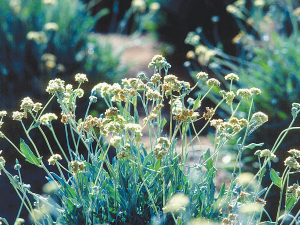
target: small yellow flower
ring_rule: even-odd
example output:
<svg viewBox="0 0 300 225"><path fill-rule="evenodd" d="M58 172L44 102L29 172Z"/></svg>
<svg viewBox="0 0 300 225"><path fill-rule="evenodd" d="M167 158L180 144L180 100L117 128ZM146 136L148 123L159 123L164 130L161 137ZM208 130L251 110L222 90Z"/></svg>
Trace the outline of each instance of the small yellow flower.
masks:
<svg viewBox="0 0 300 225"><path fill-rule="evenodd" d="M259 156L262 157L270 157L270 159L275 159L276 157L276 155L272 153L269 149L263 149L265 150L261 150Z"/></svg>
<svg viewBox="0 0 300 225"><path fill-rule="evenodd" d="M237 91L237 95L238 95L242 97L249 98L253 95L251 91L249 90L251 89L240 89Z"/></svg>
<svg viewBox="0 0 300 225"><path fill-rule="evenodd" d="M59 28L58 24L53 22L48 22L50 23L46 23L44 26L44 30L49 31L57 31Z"/></svg>
<svg viewBox="0 0 300 225"><path fill-rule="evenodd" d="M88 81L87 76L86 78L86 74L78 73L75 75L75 81L79 82L80 83L85 83L83 82Z"/></svg>
<svg viewBox="0 0 300 225"><path fill-rule="evenodd" d="M55 162L58 160L62 160L62 159L61 155L57 154L55 154L51 156L48 160L49 165L55 165Z"/></svg>
<svg viewBox="0 0 300 225"><path fill-rule="evenodd" d="M53 113L47 113L45 114L40 117L40 121L43 125L47 125L53 120L57 120L58 117Z"/></svg>
<svg viewBox="0 0 300 225"><path fill-rule="evenodd" d="M21 121L22 119L27 117L27 114L24 112L14 111L12 115L12 119L14 120L18 120Z"/></svg>
<svg viewBox="0 0 300 225"><path fill-rule="evenodd" d="M82 162L75 160L76 161L71 161L69 166L72 172L76 174L76 173L81 172L83 172L85 167L85 166L84 162Z"/></svg>
<svg viewBox="0 0 300 225"><path fill-rule="evenodd" d="M208 86L215 86L219 87L220 86L220 82L216 79L215 78L211 78L207 80L206 83Z"/></svg>
<svg viewBox="0 0 300 225"><path fill-rule="evenodd" d="M115 107L110 107L112 108L108 108L105 112L105 116L109 117L113 117L118 116L118 112L119 110Z"/></svg>
<svg viewBox="0 0 300 225"><path fill-rule="evenodd" d="M203 113L203 118L204 116L205 120L209 120L214 114L215 113L213 108L206 107L206 111L208 111Z"/></svg>
<svg viewBox="0 0 300 225"><path fill-rule="evenodd" d="M156 83L158 83L161 79L161 75L158 73L155 74L150 78L151 82L155 84Z"/></svg>
<svg viewBox="0 0 300 225"><path fill-rule="evenodd" d="M53 80L50 80L46 89L46 93L47 92L50 94L60 93L65 91L65 85L64 87L65 81L62 80L58 78L57 78Z"/></svg>
<svg viewBox="0 0 300 225"><path fill-rule="evenodd" d="M7 111L3 110L1 111L0 112L0 116L3 117L7 115Z"/></svg>
<svg viewBox="0 0 300 225"><path fill-rule="evenodd" d="M20 108L21 109L25 110L23 111L31 110L33 108L34 104L34 103L30 97L24 97L26 98L22 99L22 102Z"/></svg>
<svg viewBox="0 0 300 225"><path fill-rule="evenodd" d="M252 119L251 120L256 123L257 123L258 127L259 126L268 121L268 116L262 112L257 112L252 115Z"/></svg>
<svg viewBox="0 0 300 225"><path fill-rule="evenodd" d="M37 112L42 109L42 103L36 102L38 103L34 103L32 111L33 110L35 112Z"/></svg>
<svg viewBox="0 0 300 225"><path fill-rule="evenodd" d="M239 76L233 73L230 73L225 76L225 80L234 80L238 81L239 80Z"/></svg>
<svg viewBox="0 0 300 225"><path fill-rule="evenodd" d="M258 88L252 87L254 88L250 88L250 92L254 95L258 95L261 94L261 90Z"/></svg>
<svg viewBox="0 0 300 225"><path fill-rule="evenodd" d="M197 72L196 78L200 80L201 79L207 79L208 78L208 74L206 72L202 72L202 71L198 73Z"/></svg>
<svg viewBox="0 0 300 225"><path fill-rule="evenodd" d="M297 170L300 169L300 165L294 157L290 157L290 156L286 158L284 162L284 165L295 169Z"/></svg>
<svg viewBox="0 0 300 225"><path fill-rule="evenodd" d="M289 153L295 157L298 158L300 158L300 151L296 149L292 149L287 152Z"/></svg>

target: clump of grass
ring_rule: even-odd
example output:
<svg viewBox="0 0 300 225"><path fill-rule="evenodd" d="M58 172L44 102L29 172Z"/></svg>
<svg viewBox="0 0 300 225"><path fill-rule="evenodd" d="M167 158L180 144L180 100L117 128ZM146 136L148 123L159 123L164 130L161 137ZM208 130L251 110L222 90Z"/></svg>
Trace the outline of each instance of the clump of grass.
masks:
<svg viewBox="0 0 300 225"><path fill-rule="evenodd" d="M277 150L289 131L298 129L293 124L300 110L300 104L294 103L292 107L293 119L289 127L280 134L272 149L253 150L253 154L258 156L259 169L256 174L246 173L242 170L243 151L263 146L256 143L247 143L247 137L267 121L269 117L262 112L252 112L251 104L260 92L258 88L240 89L235 92L230 88L238 79L237 74L228 74L225 79L229 81L230 91L220 91L221 101L213 108L202 106L202 102L212 91L220 86L220 82L214 78L208 78L208 74L201 72L197 74L197 82L204 82L209 87L205 94L194 99L190 98L189 94L197 85L193 86L168 72L171 66L162 55L155 55L149 65L154 71L150 78L141 73L135 78L123 79L121 84L98 83L91 91L85 117L76 118L77 98L83 97L84 91L80 88L88 79L85 74L75 74L75 81L79 82L76 88L58 78L50 80L46 90L52 96L44 107L27 96L23 99L19 111L13 113L12 118L22 124L27 140L20 139L20 148L11 142L7 136L1 132L0 136L9 142L16 151L30 163L44 170L47 175L48 182L44 187L45 195L30 192L30 185L24 183L21 174L21 166L17 160L15 167L17 175L11 174L5 167L5 159L0 156L0 168L7 176L22 201L20 209L15 221L20 224L22 220L19 216L22 209L27 209L33 224L101 224L105 223L124 224L195 224L213 222L217 224L256 224L260 222L263 214L269 215L264 208L267 203L266 198L274 186L281 189L277 217L273 219L269 217L270 223L276 224L289 220L292 225L298 218L300 211L294 216L290 213L300 198L300 189L298 184L289 184L289 178L300 171L299 159L300 151L295 149L289 151L290 155L284 162L285 170L280 174L271 168ZM237 137L236 145L237 151L231 178L226 187L224 182L217 193L216 189L216 175L220 167L220 161L218 157L229 141ZM207 126L215 127L215 141L212 149L201 148L201 154L199 162L189 163L188 156L195 153L195 145L201 145L200 136ZM55 134L52 123L59 123L57 115L47 111L47 106L53 99L57 99L61 109L60 121L66 132L67 149L63 149ZM44 138L51 155L47 166L30 134L33 129L39 130ZM108 105L106 111L96 116L89 115L90 106L97 101L98 97ZM228 119L217 119L215 115L221 104L227 104L232 111ZM249 113L243 117L235 114L244 101L250 101ZM269 187L260 187L265 173L269 173L272 183ZM44 132L48 128L56 142L54 146ZM117 155L110 161L107 154L114 146ZM169 127L165 126L168 121L163 110L169 108ZM205 125L201 127L195 126L197 120L205 120ZM31 119L32 123L27 128L23 121ZM7 111L0 111L2 125L3 117L7 115ZM146 130L149 135L146 145L144 136ZM29 200L29 196L34 196L34 204ZM80 146L84 146L84 152L78 150ZM51 172L56 166L58 173ZM233 100L238 101L238 105L233 105ZM54 201L53 194L60 200ZM6 219L1 220L7 224Z"/></svg>

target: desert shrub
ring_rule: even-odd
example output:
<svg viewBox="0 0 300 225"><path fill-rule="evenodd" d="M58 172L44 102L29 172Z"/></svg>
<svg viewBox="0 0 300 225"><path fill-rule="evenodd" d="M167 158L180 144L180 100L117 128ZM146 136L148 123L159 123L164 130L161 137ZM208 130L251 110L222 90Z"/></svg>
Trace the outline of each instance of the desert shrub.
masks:
<svg viewBox="0 0 300 225"><path fill-rule="evenodd" d="M237 55L233 56L225 53L222 44L216 40L218 44L214 45L207 41L203 35L203 31L199 28L194 32L190 32L185 42L192 45L196 48L187 54L191 64L186 64L194 77L199 70L207 70L212 71L219 79L224 80L224 76L231 71L238 74L240 78L239 83L235 88L247 87L249 84L262 89L261 99L256 101L254 105L254 110L262 110L268 114L271 118L264 132L258 132L252 136L255 140L264 141L267 146L271 146L274 140L281 130L288 125L285 121L289 114L289 106L299 98L299 74L298 69L300 61L298 60L299 50L296 46L298 46L299 38L298 25L299 27L299 4L295 1L286 0L280 1L259 1L261 0L249 1L239 0L227 6L227 11L232 14L241 30L232 41L236 46ZM300 145L296 138L291 142L286 144L290 147ZM270 137L269 134L275 132L275 135ZM216 19L215 23L219 23Z"/></svg>
<svg viewBox="0 0 300 225"><path fill-rule="evenodd" d="M74 1L64 0L59 1L53 0L45 1L37 0L26 0L22 1L18 0L3 0L0 4L0 78L1 94L7 97L1 101L1 106L7 108L11 108L13 100L16 100L21 92L33 93L37 98L41 99L42 92L48 80L58 76L68 80L70 75L79 72L87 72L91 75L90 79L94 81L105 80L112 80L118 77L121 73L125 71L125 67L120 66L120 55L113 52L110 45L100 41L100 37L90 34L97 20L107 13L107 10L103 9L96 15L92 17L87 9L87 6L78 0Z"/></svg>
<svg viewBox="0 0 300 225"><path fill-rule="evenodd" d="M46 91L51 97L44 107L27 96L23 99L20 106L21 110L13 112L12 119L21 124L26 135L26 140L20 139L20 146L15 145L4 132L0 132L0 137L7 141L26 161L45 171L48 182L44 187L45 195L30 192L30 187L22 177L22 167L17 159L15 164L16 176L5 168L5 157L0 156L0 169L8 178L22 202L19 212L24 208L28 210L33 224L101 224L105 223L134 224L195 224L212 222L216 224L277 224L285 221L292 225L300 214L295 207L300 197L300 186L296 183L290 183L290 178L298 175L300 168L299 160L300 151L295 149L289 150L290 156L281 162L285 168L280 174L272 168L276 152L290 130L299 130L293 125L300 110L300 104L293 103L291 112L292 120L288 128L283 130L271 149L259 149L260 144L247 142L247 137L268 121L268 116L262 112L252 112L252 106L243 118L236 114L244 101L251 105L261 92L258 88L231 90L239 77L235 74L228 74L225 79L229 81L229 92L221 91L221 101L213 108L202 106L203 100L221 83L216 78L209 78L207 73L201 72L196 75L197 83L205 83L208 89L203 96L199 95L195 100L188 95L197 85L193 86L169 73L170 64L160 55L155 55L149 65L155 71L150 78L141 73L135 78L123 79L121 84L99 83L92 88L85 116L81 118L76 118L77 98L82 97L83 92L81 88L88 80L85 74L76 74L75 79L80 85L73 86L58 78L49 81ZM228 182L222 184L217 191L217 175L222 165L220 158L227 143L236 137L240 137L235 144L237 151L231 162L234 166ZM270 216L264 208L268 201L268 196L274 187L280 189L280 199L278 204L276 217L269 218L269 222L261 222L262 214ZM253 153L258 159L259 167L255 174L243 172L241 161L245 149L253 149ZM202 149L200 135L207 126L215 127L215 140L211 149ZM37 130L42 134L51 155L46 161L40 154L39 147L31 137L32 130ZM67 148L63 149L52 126L57 122L65 129ZM89 114L90 106L97 102L98 97L108 105L104 113L99 112L96 117ZM215 118L215 114L223 103L227 105L233 110L227 120ZM47 105L56 98L62 112L59 123L57 115L47 111ZM50 136L45 135L44 129L49 130L56 141L55 148L48 140ZM116 151L116 156L111 162L107 156L113 147ZM270 179L271 186L261 187L262 179ZM199 128L193 124L198 120L205 120L205 125ZM170 126L166 128L166 111L170 117ZM0 111L2 125L7 112ZM24 222L18 215L15 221L20 223ZM30 202L29 196L34 196L35 203ZM195 152L200 152L199 157L196 162ZM234 99L240 103L236 107L233 103ZM193 156L193 162L188 161L189 156ZM150 135L143 139L145 132ZM26 127L28 120L32 122ZM296 209L296 214L290 213ZM2 222L7 223L2 217Z"/></svg>

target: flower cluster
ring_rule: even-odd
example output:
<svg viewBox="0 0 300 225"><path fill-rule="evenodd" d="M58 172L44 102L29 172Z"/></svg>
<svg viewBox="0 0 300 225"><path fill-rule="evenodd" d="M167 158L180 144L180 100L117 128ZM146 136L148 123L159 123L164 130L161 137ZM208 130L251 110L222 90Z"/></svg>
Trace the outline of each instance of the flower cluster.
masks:
<svg viewBox="0 0 300 225"><path fill-rule="evenodd" d="M86 74L78 73L75 75L75 81L77 81L79 83L84 83L86 81L87 83L88 80L86 76Z"/></svg>
<svg viewBox="0 0 300 225"><path fill-rule="evenodd" d="M211 78L207 80L206 83L208 86L215 86L219 87L220 85L220 81L218 81L218 80L214 78Z"/></svg>
<svg viewBox="0 0 300 225"><path fill-rule="evenodd" d="M75 174L79 172L83 172L85 167L85 166L84 162L82 162L75 160L76 161L71 161L69 165L70 170Z"/></svg>
<svg viewBox="0 0 300 225"><path fill-rule="evenodd" d="M65 81L62 80L58 78L57 78L53 80L50 80L46 89L46 93L47 92L50 94L61 93L65 91Z"/></svg>
<svg viewBox="0 0 300 225"><path fill-rule="evenodd" d="M238 81L239 80L239 76L233 73L230 73L225 76L225 80L234 80Z"/></svg>
<svg viewBox="0 0 300 225"><path fill-rule="evenodd" d="M156 55L151 59L153 60L149 63L148 67L150 68L154 68L156 72L157 71L160 70L164 68L165 69L169 69L171 66L162 55Z"/></svg>
<svg viewBox="0 0 300 225"><path fill-rule="evenodd" d="M220 136L216 139L225 138L224 140L228 139L232 139L231 138L245 127L247 126L248 122L246 119L242 118L243 119L237 119L236 117L232 117L227 121L229 122L226 122L221 119L213 119L210 121L210 125L216 128L217 132Z"/></svg>
<svg viewBox="0 0 300 225"><path fill-rule="evenodd" d="M126 147L121 148L121 149L117 155L117 157L120 161L120 159L124 159L130 157L131 153L130 155L130 150L131 148L129 143L128 143L124 146Z"/></svg>
<svg viewBox="0 0 300 225"><path fill-rule="evenodd" d="M57 118L56 114L52 113L47 113L45 114L40 117L40 121L43 125L47 125L53 120L57 120L58 116Z"/></svg>
<svg viewBox="0 0 300 225"><path fill-rule="evenodd" d="M98 117L96 126L99 128L101 134L105 136L109 135L107 134L110 133L118 133L122 131L125 127L125 119L120 115L110 116L112 112L113 111L115 111L115 109L108 109L106 112L109 116L108 116L104 118L99 118Z"/></svg>
<svg viewBox="0 0 300 225"><path fill-rule="evenodd" d="M183 110L174 116L173 119L180 122L191 120L196 120L199 115L199 113L197 112L195 112L191 109L183 109Z"/></svg>
<svg viewBox="0 0 300 225"><path fill-rule="evenodd" d="M257 150L254 154L254 155L258 155L260 158L264 157L268 157L273 160L273 159L277 158L275 157L277 156L268 149L263 149L265 150Z"/></svg>
<svg viewBox="0 0 300 225"><path fill-rule="evenodd" d="M55 165L55 162L58 160L62 160L62 159L61 155L57 154L55 154L51 156L48 160L48 164L51 165Z"/></svg>
<svg viewBox="0 0 300 225"><path fill-rule="evenodd" d="M178 80L177 76L170 74L164 77L164 81L162 85L162 91L165 91L165 95L166 97L173 94L171 93L174 91L179 92L184 88L185 90L189 90L190 88L190 84L189 82L181 81Z"/></svg>
<svg viewBox="0 0 300 225"><path fill-rule="evenodd" d="M160 111L164 106L163 104L157 104L153 109L148 117L145 117L143 120L145 124L146 122L156 118L158 117L158 114Z"/></svg>
<svg viewBox="0 0 300 225"><path fill-rule="evenodd" d="M205 120L210 120L208 119L212 118L212 116L213 116L215 112L213 108L206 107L206 112L203 113L203 118L204 116Z"/></svg>
<svg viewBox="0 0 300 225"><path fill-rule="evenodd" d="M68 114L66 114L62 112L61 115L62 115L61 122L65 124L68 124L68 122L71 118L75 118L76 116L71 112Z"/></svg>
<svg viewBox="0 0 300 225"><path fill-rule="evenodd" d="M262 112L257 112L253 114L251 120L251 122L254 122L252 123L258 126L260 126L264 123L268 121L268 116Z"/></svg>
<svg viewBox="0 0 300 225"><path fill-rule="evenodd" d="M300 165L294 157L289 156L289 157L286 158L284 162L284 165L297 170L300 169Z"/></svg>
<svg viewBox="0 0 300 225"><path fill-rule="evenodd" d="M12 115L12 119L15 120L21 121L23 118L27 118L27 113L26 112L14 111Z"/></svg>
<svg viewBox="0 0 300 225"><path fill-rule="evenodd" d="M296 149L292 149L287 152L289 153L296 158L300 158L300 151Z"/></svg>
<svg viewBox="0 0 300 225"><path fill-rule="evenodd" d="M98 118L94 117L90 115L86 118L85 122L78 123L80 124L77 127L77 128L80 132L82 127L83 127L85 131L89 132L89 131L92 127L96 126L98 122Z"/></svg>
<svg viewBox="0 0 300 225"><path fill-rule="evenodd" d="M168 138L164 137L161 137L157 139L157 144L156 144L153 152L153 156L157 159L159 160L163 158L167 153L170 146L170 142L169 142Z"/></svg>
<svg viewBox="0 0 300 225"><path fill-rule="evenodd" d="M208 78L208 74L205 72L201 72L203 71L200 72L196 74L196 78L199 80L203 79L207 79Z"/></svg>
<svg viewBox="0 0 300 225"><path fill-rule="evenodd" d="M292 195L296 198L300 197L300 188L299 184L295 184L295 182L293 185L288 187L287 189L287 193L291 194Z"/></svg>

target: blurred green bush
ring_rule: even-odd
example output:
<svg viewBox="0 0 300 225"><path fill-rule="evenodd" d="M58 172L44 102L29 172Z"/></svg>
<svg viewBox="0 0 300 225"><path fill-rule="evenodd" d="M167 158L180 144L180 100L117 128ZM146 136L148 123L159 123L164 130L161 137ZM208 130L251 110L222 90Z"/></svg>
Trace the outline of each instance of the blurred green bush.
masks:
<svg viewBox="0 0 300 225"><path fill-rule="evenodd" d="M13 107L13 100L17 100L20 98L19 94L29 93L42 99L42 94L48 80L56 76L63 78L68 80L69 75L80 72L88 73L91 81L116 80L120 74L126 71L125 67L120 65L120 54L113 52L111 45L101 41L99 36L91 33L97 20L109 12L107 9L103 9L94 16L90 15L87 5L78 0L1 0L0 6L0 95L5 96L0 103L1 108L9 109Z"/></svg>
<svg viewBox="0 0 300 225"><path fill-rule="evenodd" d="M194 32L189 33L186 39L186 43L195 46L194 51L188 52L187 57L191 62L186 64L192 75L194 75L200 70L212 71L218 77L222 80L225 74L233 72L239 75L240 79L240 86L236 88L253 86L262 89L261 99L254 104L253 111L260 110L268 114L271 119L266 125L264 132L257 131L250 136L258 142L263 141L268 148L275 138L282 129L288 125L282 121L290 115L290 105L294 102L298 102L300 94L300 76L299 72L300 62L299 54L300 50L298 47L300 42L299 29L300 10L299 5L296 1L288 0L277 1L249 0L251 1L239 0L231 5L227 5L227 11L234 16L239 27L240 31L232 41L236 46L237 56L232 56L224 52L221 41L216 45L211 44L203 35L203 31L200 27ZM290 133L292 141L285 147L300 146L298 138L293 138ZM217 27L218 18L212 18ZM216 40L219 38L216 33Z"/></svg>

